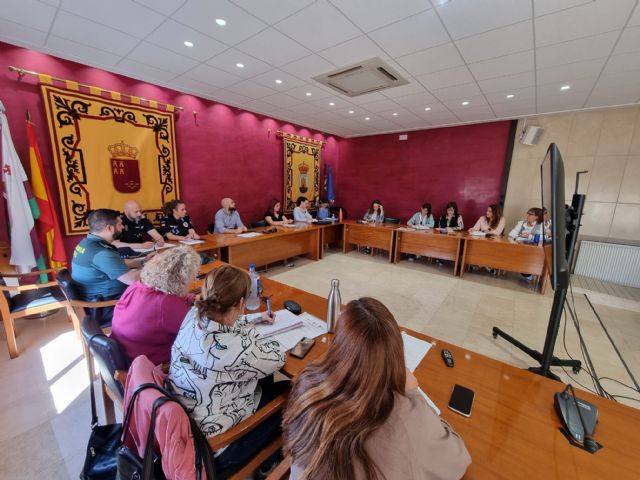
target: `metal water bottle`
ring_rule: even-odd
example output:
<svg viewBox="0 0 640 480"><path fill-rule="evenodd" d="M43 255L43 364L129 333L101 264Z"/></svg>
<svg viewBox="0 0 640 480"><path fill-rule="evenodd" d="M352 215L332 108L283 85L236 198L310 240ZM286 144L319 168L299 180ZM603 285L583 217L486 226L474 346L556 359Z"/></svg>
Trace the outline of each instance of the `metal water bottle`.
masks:
<svg viewBox="0 0 640 480"><path fill-rule="evenodd" d="M341 297L339 289L339 279L332 279L331 284L331 289L328 297L327 318L327 322L328 332L332 333L335 332L336 327L338 318L340 314L341 308Z"/></svg>

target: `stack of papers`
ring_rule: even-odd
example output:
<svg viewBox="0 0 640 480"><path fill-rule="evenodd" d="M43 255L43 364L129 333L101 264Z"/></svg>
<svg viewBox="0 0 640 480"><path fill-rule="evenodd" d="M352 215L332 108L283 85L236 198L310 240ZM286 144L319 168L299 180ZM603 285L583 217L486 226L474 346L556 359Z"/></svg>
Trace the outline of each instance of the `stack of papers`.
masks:
<svg viewBox="0 0 640 480"><path fill-rule="evenodd" d="M237 234L238 237L245 238L250 238L257 237L263 235L262 233L256 232L246 232L248 233Z"/></svg>
<svg viewBox="0 0 640 480"><path fill-rule="evenodd" d="M474 231L470 233L472 234L470 235L480 237L485 237L486 235L486 233L481 231Z"/></svg>
<svg viewBox="0 0 640 480"><path fill-rule="evenodd" d="M180 243L187 245L193 245L197 244L204 243L204 240L188 239L184 240L181 240Z"/></svg>
<svg viewBox="0 0 640 480"><path fill-rule="evenodd" d="M168 248L174 247L177 245L169 243L166 243L162 246L158 246L147 248L133 248L134 251L140 253L150 253L150 252Z"/></svg>
<svg viewBox="0 0 640 480"><path fill-rule="evenodd" d="M327 326L325 322L310 314L304 312L297 316L287 310L280 310L276 312L276 320L273 325L262 324L258 324L254 327L264 336L275 339L287 350L291 349L303 338L315 338L327 332Z"/></svg>

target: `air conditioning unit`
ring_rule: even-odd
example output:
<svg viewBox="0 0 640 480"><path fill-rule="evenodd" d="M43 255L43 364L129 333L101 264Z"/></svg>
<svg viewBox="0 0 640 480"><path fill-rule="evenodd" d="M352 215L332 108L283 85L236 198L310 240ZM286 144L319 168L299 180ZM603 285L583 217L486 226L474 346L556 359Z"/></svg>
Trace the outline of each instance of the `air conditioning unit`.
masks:
<svg viewBox="0 0 640 480"><path fill-rule="evenodd" d="M536 145L539 141L544 131L544 127L534 126L527 126L520 138L520 142L525 145Z"/></svg>

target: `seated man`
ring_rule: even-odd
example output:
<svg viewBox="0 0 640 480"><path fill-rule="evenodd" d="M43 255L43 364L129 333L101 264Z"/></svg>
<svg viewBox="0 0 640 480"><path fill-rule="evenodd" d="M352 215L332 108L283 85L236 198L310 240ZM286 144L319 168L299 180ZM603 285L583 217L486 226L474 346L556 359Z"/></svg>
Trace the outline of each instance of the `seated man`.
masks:
<svg viewBox="0 0 640 480"><path fill-rule="evenodd" d="M118 248L125 247L147 249L155 245L160 246L164 246L164 239L158 232L153 225L142 213L140 205L137 201L131 200L124 203L124 213L121 217L123 228L122 236L120 240L116 240L113 244ZM154 241L142 242L146 232Z"/></svg>
<svg viewBox="0 0 640 480"><path fill-rule="evenodd" d="M243 223L238 212L237 211L235 201L230 198L224 198L221 202L222 208L216 212L214 220L215 227L214 229L214 233L234 233L234 234L246 232L247 228Z"/></svg>
<svg viewBox="0 0 640 480"><path fill-rule="evenodd" d="M149 257L123 260L118 253L117 248L111 244L121 237L123 227L119 212L109 209L99 209L90 213L88 219L90 232L75 248L72 261L72 271L71 275L85 301L93 301L117 299L128 286L139 279L140 271L130 269L142 267ZM113 307L101 309L101 321L110 321L113 311Z"/></svg>
<svg viewBox="0 0 640 480"><path fill-rule="evenodd" d="M161 231L166 239L175 241L190 240L197 240L201 238L196 232L190 218L187 214L186 205L180 200L176 199L166 203L163 208L165 216L161 221Z"/></svg>

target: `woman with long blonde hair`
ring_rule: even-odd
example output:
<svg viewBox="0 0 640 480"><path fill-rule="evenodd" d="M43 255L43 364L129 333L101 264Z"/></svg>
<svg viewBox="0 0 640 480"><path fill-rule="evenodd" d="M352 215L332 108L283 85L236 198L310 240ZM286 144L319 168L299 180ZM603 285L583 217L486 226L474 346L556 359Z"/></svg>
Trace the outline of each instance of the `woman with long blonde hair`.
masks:
<svg viewBox="0 0 640 480"><path fill-rule="evenodd" d="M471 460L462 440L427 404L417 388L417 381L404 365L403 343L398 325L389 310L380 302L372 298L362 298L350 302L339 318L336 334L325 357L304 369L295 382L286 408L283 425L285 453L292 458L291 480L370 479L385 480L422 479L453 479L462 477Z"/></svg>

